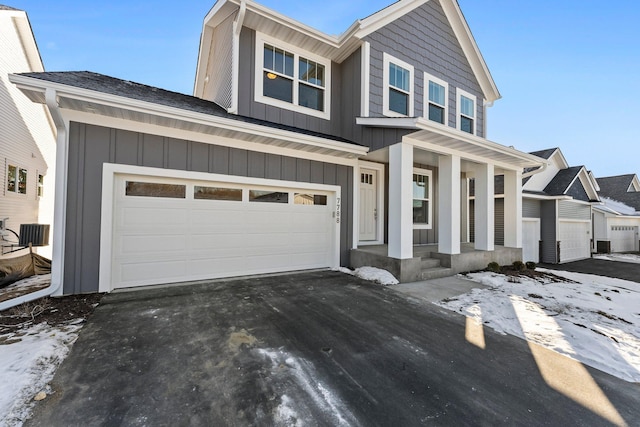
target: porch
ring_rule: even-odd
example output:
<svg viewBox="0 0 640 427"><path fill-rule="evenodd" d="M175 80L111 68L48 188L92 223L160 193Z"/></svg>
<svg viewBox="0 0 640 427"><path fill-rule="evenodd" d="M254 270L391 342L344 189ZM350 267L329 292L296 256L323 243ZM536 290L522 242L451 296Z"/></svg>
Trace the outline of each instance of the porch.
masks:
<svg viewBox="0 0 640 427"><path fill-rule="evenodd" d="M384 269L392 273L401 283L405 283L444 277L460 273L484 269L491 262L496 262L503 266L522 259L522 249L500 246L496 245L492 251L476 250L473 243L460 243L460 253L452 254L438 252L438 244L418 245L413 245L413 257L402 259L390 257L388 245L380 245L362 246L351 250L350 255L352 269L364 266L370 266Z"/></svg>

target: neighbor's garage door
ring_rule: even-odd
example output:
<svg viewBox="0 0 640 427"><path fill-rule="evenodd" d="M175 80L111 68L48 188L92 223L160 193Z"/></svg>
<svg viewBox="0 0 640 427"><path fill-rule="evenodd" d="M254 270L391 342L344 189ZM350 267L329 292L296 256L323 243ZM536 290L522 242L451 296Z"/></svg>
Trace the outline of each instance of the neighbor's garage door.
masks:
<svg viewBox="0 0 640 427"><path fill-rule="evenodd" d="M637 227L631 226L621 226L611 226L611 252L631 252L637 250L638 237L637 234Z"/></svg>
<svg viewBox="0 0 640 427"><path fill-rule="evenodd" d="M335 192L234 184L219 182L195 182L146 177L116 175L115 184L111 282L112 288L117 288L263 273L298 270L333 266L337 250L336 220L333 215Z"/></svg>
<svg viewBox="0 0 640 427"><path fill-rule="evenodd" d="M559 227L560 255L560 262L564 262L582 259L589 258L591 254L590 247L590 233L589 235L590 222L586 221L567 221L559 220Z"/></svg>

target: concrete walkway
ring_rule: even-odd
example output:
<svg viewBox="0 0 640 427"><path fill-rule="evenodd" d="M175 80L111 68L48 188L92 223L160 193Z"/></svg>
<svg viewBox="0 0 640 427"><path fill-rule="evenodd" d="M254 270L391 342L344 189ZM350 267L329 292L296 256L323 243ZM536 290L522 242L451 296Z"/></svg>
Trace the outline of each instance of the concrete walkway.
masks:
<svg viewBox="0 0 640 427"><path fill-rule="evenodd" d="M390 289L397 291L422 301L435 302L448 298L452 298L469 292L475 288L488 288L484 285L470 280L464 279L458 276L448 277L417 282L394 285Z"/></svg>

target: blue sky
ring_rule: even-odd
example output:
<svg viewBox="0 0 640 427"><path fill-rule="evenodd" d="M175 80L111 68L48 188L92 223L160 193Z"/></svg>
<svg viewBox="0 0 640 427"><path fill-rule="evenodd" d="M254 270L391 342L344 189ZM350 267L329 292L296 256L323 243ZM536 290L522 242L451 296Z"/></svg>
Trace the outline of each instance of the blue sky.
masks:
<svg viewBox="0 0 640 427"><path fill-rule="evenodd" d="M570 165L584 165L598 176L640 172L640 46L640 3L635 0L602 1L591 0L535 1L493 0L459 0L459 3L503 97L489 111L488 138L496 142L528 151L560 146ZM0 0L3 4L27 10L47 71L89 70L189 94L192 92L202 20L213 5L215 0L188 0L181 2L161 0L96 2L73 0ZM330 34L340 34L355 20L366 16L390 4L392 0L323 0L323 10L317 10L317 3L286 0L260 0L262 4Z"/></svg>

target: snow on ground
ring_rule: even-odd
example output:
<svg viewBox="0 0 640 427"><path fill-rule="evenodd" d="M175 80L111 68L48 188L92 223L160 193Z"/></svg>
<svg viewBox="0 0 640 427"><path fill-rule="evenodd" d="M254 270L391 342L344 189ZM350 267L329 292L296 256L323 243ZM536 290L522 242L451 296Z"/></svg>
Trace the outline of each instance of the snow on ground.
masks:
<svg viewBox="0 0 640 427"><path fill-rule="evenodd" d="M353 270L343 267L339 267L333 270L338 271L356 276L365 280L372 281L379 283L383 285L394 285L399 283L397 279L389 272L385 270L373 267L363 266Z"/></svg>
<svg viewBox="0 0 640 427"><path fill-rule="evenodd" d="M62 328L49 326L45 322L2 337L6 340L0 346L0 365L1 369L0 394L0 427L15 427L20 426L28 416L33 405L33 399L41 391L48 392L47 384L52 378L57 368L67 355L71 346L77 338L81 324L71 324ZM14 340L17 342L6 344Z"/></svg>
<svg viewBox="0 0 640 427"><path fill-rule="evenodd" d="M474 320L476 325L484 325L504 334L515 335L630 382L640 382L640 283L592 275L551 270L537 269L566 278L569 282L554 283L547 279L540 281L520 276L515 283L504 275L486 272L468 274L467 278L491 287L487 289L474 289L469 293L441 301L437 305L462 313Z"/></svg>
<svg viewBox="0 0 640 427"><path fill-rule="evenodd" d="M611 254L597 254L593 255L593 258L598 259L613 261L617 261L633 263L640 263L640 255L634 254L613 253Z"/></svg>

